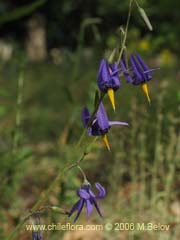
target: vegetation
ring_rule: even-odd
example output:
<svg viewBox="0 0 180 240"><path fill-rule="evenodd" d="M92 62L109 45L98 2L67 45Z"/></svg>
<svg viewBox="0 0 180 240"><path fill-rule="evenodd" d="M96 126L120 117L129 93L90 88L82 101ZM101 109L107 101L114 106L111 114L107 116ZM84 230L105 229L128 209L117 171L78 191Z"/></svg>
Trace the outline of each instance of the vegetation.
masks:
<svg viewBox="0 0 180 240"><path fill-rule="evenodd" d="M79 1L75 7L72 1L48 1L35 11L49 17L47 40L50 54L52 48L62 47L55 54L41 62L33 62L29 60L24 49L18 47L22 45L22 38L17 39L10 33L12 40L16 39L12 58L7 61L1 60L0 67L0 177L1 181L0 192L0 224L0 233L1 239L5 239L24 217L42 195L56 177L58 172L79 159L81 151L74 147L82 132L81 115L82 106L87 105L92 111L94 100L94 93L96 89L97 73L100 61L104 56L108 57L119 40L120 32L113 34L114 30L125 23L128 9L127 1L99 1L97 5L88 0L86 5ZM95 213L87 220L84 213L79 220L78 224L139 223L169 224L171 228L167 231L148 231L130 230L93 232L97 239L179 239L180 209L179 177L180 161L180 97L177 40L179 35L176 22L179 17L177 13L177 1L171 2L171 10L175 16L169 19L169 1L152 1L138 1L148 11L155 33L146 33L144 24L135 9L130 22L126 46L128 53L138 50L146 60L147 64L155 67L160 66L160 70L149 84L149 88L152 102L149 106L140 88L126 83L122 76L123 86L116 95L116 113L114 113L107 99L104 100L107 107L108 115L115 119L120 119L131 124L128 129L112 129L109 138L112 147L110 154L98 138L92 145L91 150L82 165L90 182L100 181L107 188L107 195L101 206L104 217L102 221ZM75 190L81 185L82 177L77 168L67 173L51 191L45 204L47 206L57 206L68 211L75 202L77 198ZM64 223L72 221L67 216L45 209L41 215L42 224L59 223ZM43 235L44 239L58 239L65 234L64 239L73 239L72 232L58 231L45 231ZM24 224L18 233L20 239L30 239L31 233L27 231ZM1 1L0 6L5 9L19 7L18 3L14 5L9 1L5 3ZM10 32L13 25L22 26L23 18L13 20L8 27ZM78 10L80 18L73 22L74 17ZM70 22L64 28L68 17ZM58 9L62 9L62 14L57 13ZM4 29L7 25L1 25L5 35ZM88 233L81 239L87 239ZM58 33L57 26L61 28ZM29 217L27 222L32 222ZM107 21L112 18L112 22Z"/></svg>

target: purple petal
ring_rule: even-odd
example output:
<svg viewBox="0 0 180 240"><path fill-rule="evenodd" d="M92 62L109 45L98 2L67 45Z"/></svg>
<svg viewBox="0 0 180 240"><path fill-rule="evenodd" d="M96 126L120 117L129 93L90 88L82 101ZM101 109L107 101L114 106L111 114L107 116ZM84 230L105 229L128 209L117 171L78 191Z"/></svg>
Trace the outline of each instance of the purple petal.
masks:
<svg viewBox="0 0 180 240"><path fill-rule="evenodd" d="M81 189L78 190L78 196L81 198L86 200L90 198L90 194L85 190L81 188Z"/></svg>
<svg viewBox="0 0 180 240"><path fill-rule="evenodd" d="M143 60L138 53L135 53L135 55L136 57L143 69L145 71L149 70L148 66L147 66Z"/></svg>
<svg viewBox="0 0 180 240"><path fill-rule="evenodd" d="M97 196L90 190L89 189L89 193L91 197L91 198L95 198Z"/></svg>
<svg viewBox="0 0 180 240"><path fill-rule="evenodd" d="M69 218L77 209L78 212L74 220L75 223L78 218L82 210L84 204L84 200L82 199L80 199L72 208L69 214L68 213Z"/></svg>
<svg viewBox="0 0 180 240"><path fill-rule="evenodd" d="M115 121L109 121L109 125L110 127L114 125L119 125L128 126L129 124L125 122Z"/></svg>
<svg viewBox="0 0 180 240"><path fill-rule="evenodd" d="M127 55L125 51L123 51L121 59L122 63L123 62L126 69L128 68L128 63L127 65L128 59Z"/></svg>
<svg viewBox="0 0 180 240"><path fill-rule="evenodd" d="M32 231L32 240L38 240L39 236L37 235L39 235L37 231Z"/></svg>
<svg viewBox="0 0 180 240"><path fill-rule="evenodd" d="M81 205L81 201L82 199L79 200L79 201L75 203L68 215L69 217L77 210L78 210Z"/></svg>
<svg viewBox="0 0 180 240"><path fill-rule="evenodd" d="M101 102L99 106L98 110L96 114L96 116L98 124L102 131L103 130L104 130L109 128L109 123L107 115L103 105L102 102Z"/></svg>
<svg viewBox="0 0 180 240"><path fill-rule="evenodd" d="M143 77L141 73L141 70L135 59L133 55L131 55L130 58L132 66L132 69L134 73L136 80L139 81L140 84L143 80Z"/></svg>
<svg viewBox="0 0 180 240"><path fill-rule="evenodd" d="M78 212L74 220L74 222L76 222L81 212L84 205L84 200L82 199L80 199L80 202L78 208Z"/></svg>
<svg viewBox="0 0 180 240"><path fill-rule="evenodd" d="M145 75L147 73L153 72L161 69L159 68L154 68L156 69L151 69L144 71Z"/></svg>
<svg viewBox="0 0 180 240"><path fill-rule="evenodd" d="M87 213L88 217L91 215L92 211L93 208L91 203L90 200L86 200Z"/></svg>
<svg viewBox="0 0 180 240"><path fill-rule="evenodd" d="M111 64L110 63L109 68L111 71L111 75L110 73L111 76L116 75L117 75L120 70L120 68L119 70L117 64L113 63L115 64Z"/></svg>
<svg viewBox="0 0 180 240"><path fill-rule="evenodd" d="M125 66L124 62L121 60L120 63L122 70L123 74L125 78L128 83L132 83L133 81L133 80L128 71L126 67Z"/></svg>
<svg viewBox="0 0 180 240"><path fill-rule="evenodd" d="M120 80L119 76L112 76L111 79L112 89L114 90L116 90L120 87L121 83L120 85Z"/></svg>
<svg viewBox="0 0 180 240"><path fill-rule="evenodd" d="M112 71L112 76L115 75L116 75L123 69L119 68L117 68Z"/></svg>
<svg viewBox="0 0 180 240"><path fill-rule="evenodd" d="M152 78L152 76L148 73L159 70L158 68L154 69L149 69L148 67L140 56L140 55L136 53L135 55L143 70L144 75L145 73L146 79L147 80L153 79Z"/></svg>
<svg viewBox="0 0 180 240"><path fill-rule="evenodd" d="M110 76L111 74L109 81L109 88L111 88L116 91L120 86L121 85L120 82L120 78L118 72L121 70L119 69L118 68L117 64L113 63L115 64L110 64L109 69L111 73Z"/></svg>
<svg viewBox="0 0 180 240"><path fill-rule="evenodd" d="M90 114L87 108L85 106L82 111L82 122L84 127L86 127L90 118Z"/></svg>
<svg viewBox="0 0 180 240"><path fill-rule="evenodd" d="M104 62L101 73L102 79L102 80L106 82L107 80L108 82L110 74L108 64L106 60L104 60Z"/></svg>
<svg viewBox="0 0 180 240"><path fill-rule="evenodd" d="M100 209L95 199L92 200L95 207L99 215L102 217L102 214Z"/></svg>
<svg viewBox="0 0 180 240"><path fill-rule="evenodd" d="M103 69L106 64L105 58L104 60L103 58L100 63L100 66L98 72L98 78L101 74Z"/></svg>
<svg viewBox="0 0 180 240"><path fill-rule="evenodd" d="M40 235L39 238L39 240L43 240L43 235Z"/></svg>
<svg viewBox="0 0 180 240"><path fill-rule="evenodd" d="M94 196L97 198L104 198L106 194L105 188L99 183L96 183L95 185L99 192L98 195Z"/></svg>
<svg viewBox="0 0 180 240"><path fill-rule="evenodd" d="M39 238L39 240L43 240L43 233L44 232L40 231Z"/></svg>
<svg viewBox="0 0 180 240"><path fill-rule="evenodd" d="M110 76L108 65L105 59L103 59L100 64L100 67L98 73L98 85L100 89L100 90L105 91L106 89L105 85L107 84L105 83L108 83Z"/></svg>

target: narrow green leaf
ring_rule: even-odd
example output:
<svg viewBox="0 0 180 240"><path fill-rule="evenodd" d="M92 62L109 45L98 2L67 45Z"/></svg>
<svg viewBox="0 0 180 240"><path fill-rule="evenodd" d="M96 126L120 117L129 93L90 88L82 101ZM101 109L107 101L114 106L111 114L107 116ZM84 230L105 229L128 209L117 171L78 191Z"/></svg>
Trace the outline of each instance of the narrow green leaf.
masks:
<svg viewBox="0 0 180 240"><path fill-rule="evenodd" d="M138 6L138 9L140 14L142 18L146 24L149 30L152 31L153 29L153 28L147 15L144 9Z"/></svg>

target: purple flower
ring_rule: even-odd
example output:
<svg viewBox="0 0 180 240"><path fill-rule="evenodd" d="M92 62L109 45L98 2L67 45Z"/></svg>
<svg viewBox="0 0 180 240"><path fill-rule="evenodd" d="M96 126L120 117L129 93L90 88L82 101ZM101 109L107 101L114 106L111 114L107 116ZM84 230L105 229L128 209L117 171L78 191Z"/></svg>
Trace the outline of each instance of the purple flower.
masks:
<svg viewBox="0 0 180 240"><path fill-rule="evenodd" d="M96 183L95 185L99 192L96 196L91 190L91 185L87 182L83 184L82 187L77 190L77 195L78 195L80 199L76 202L69 213L69 218L76 210L77 212L77 214L74 220L75 223L77 220L85 204L87 211L88 218L90 216L92 212L93 206L95 207L99 215L102 217L101 211L96 200L104 198L106 194L106 192L104 188L100 183Z"/></svg>
<svg viewBox="0 0 180 240"><path fill-rule="evenodd" d="M40 219L40 216L38 215L35 216L36 220L36 225L34 225L32 226L36 229L33 229L32 234L32 240L43 240L42 227Z"/></svg>
<svg viewBox="0 0 180 240"><path fill-rule="evenodd" d="M117 65L118 64L108 64L106 60L104 59L102 59L100 65L98 73L98 86L101 91L106 93L107 92L113 108L115 111L115 106L114 93L120 86L120 78L118 73L120 70Z"/></svg>
<svg viewBox="0 0 180 240"><path fill-rule="evenodd" d="M128 123L124 122L114 121L109 121L105 110L102 102L101 102L98 109L96 114L90 127L88 128L87 133L89 135L98 136L102 136L102 138L109 151L110 149L110 147L106 135L111 127L111 126L116 125L121 125L128 126ZM89 112L87 108L83 108L82 113L82 122L84 127L87 127L89 121L91 117Z"/></svg>
<svg viewBox="0 0 180 240"><path fill-rule="evenodd" d="M152 75L150 74L151 72L159 70L159 68L153 69L149 69L148 67L140 56L139 54L135 53L133 56L133 53L130 57L131 62L132 66L132 70L134 75L133 76L133 84L138 85L148 81L152 79Z"/></svg>
<svg viewBox="0 0 180 240"><path fill-rule="evenodd" d="M148 67L140 56L139 54L135 53L136 54L131 54L130 59L131 63L131 67L130 71L132 72L132 77L125 63L125 61L121 60L120 62L121 68L125 78L128 83L132 83L134 85L141 85L142 89L145 94L147 98L149 103L150 103L150 99L147 85L147 81L150 81L152 78L151 72L159 70L159 68L153 69L149 69Z"/></svg>
<svg viewBox="0 0 180 240"><path fill-rule="evenodd" d="M32 240L43 240L42 233L42 231L40 231L40 233L37 231L32 231Z"/></svg>

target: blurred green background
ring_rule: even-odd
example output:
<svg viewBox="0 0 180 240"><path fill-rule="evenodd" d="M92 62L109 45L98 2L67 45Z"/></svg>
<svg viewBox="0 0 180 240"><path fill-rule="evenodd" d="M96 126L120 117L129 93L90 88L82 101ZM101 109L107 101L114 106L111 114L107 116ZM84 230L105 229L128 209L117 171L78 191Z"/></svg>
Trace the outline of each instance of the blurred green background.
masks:
<svg viewBox="0 0 180 240"><path fill-rule="evenodd" d="M81 122L81 109L85 105L92 110L93 106L99 63L103 57L108 57L111 52L121 41L119 28L125 26L127 17L129 1L107 0L60 0L15 1L0 1L0 145L0 235L2 240L7 235L39 198L41 192L45 190L67 162L73 163L78 160L81 153L74 147L83 130ZM56 231L44 232L44 239L82 239L164 239L176 240L180 238L180 125L180 90L179 49L180 29L178 25L180 4L178 0L169 1L139 0L140 6L144 8L150 19L154 30L149 32L139 13L135 3L132 12L126 45L128 54L138 51L151 68L160 67L160 71L155 73L152 80L148 85L152 102L150 107L140 88L126 84L125 79L121 78L122 86L116 94L116 114L112 110L106 97L104 101L110 120L128 121L130 128L113 128L108 135L111 148L111 154L106 150L100 139L95 142L90 153L81 165L93 187L95 182L99 182L107 188L107 197L100 202L104 218L100 220L94 210L90 219L86 220L86 212L82 213L78 223L85 224L103 224L107 222L152 223L170 224L170 231L123 231L98 232L94 231L76 233ZM48 204L63 207L69 210L77 200L76 189L80 187L82 182L82 175L75 169L70 171L49 197ZM42 220L45 225L54 222L65 223L72 220L64 216L47 212L42 215ZM31 239L31 234L23 227L17 239Z"/></svg>

